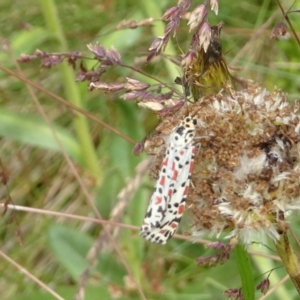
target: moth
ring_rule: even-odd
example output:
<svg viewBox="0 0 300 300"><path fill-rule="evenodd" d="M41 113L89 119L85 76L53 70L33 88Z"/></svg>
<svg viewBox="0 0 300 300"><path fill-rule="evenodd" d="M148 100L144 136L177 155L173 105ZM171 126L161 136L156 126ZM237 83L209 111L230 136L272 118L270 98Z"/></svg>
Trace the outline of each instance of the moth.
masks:
<svg viewBox="0 0 300 300"><path fill-rule="evenodd" d="M193 169L196 147L194 141L197 123L197 119L189 115L173 129L170 135L166 151L159 174L159 177L156 183L154 192L152 196L142 225L140 231L140 235L147 240L154 243L165 244L175 233L181 220L184 211L191 179L191 174Z"/></svg>

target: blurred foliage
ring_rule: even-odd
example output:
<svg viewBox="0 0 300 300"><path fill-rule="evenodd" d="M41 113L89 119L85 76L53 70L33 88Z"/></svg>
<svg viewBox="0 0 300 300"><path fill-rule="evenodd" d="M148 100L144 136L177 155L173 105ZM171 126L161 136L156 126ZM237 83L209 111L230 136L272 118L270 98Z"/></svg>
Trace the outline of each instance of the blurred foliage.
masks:
<svg viewBox="0 0 300 300"><path fill-rule="evenodd" d="M94 213L74 175L63 157L48 125L43 119L24 83L0 71L0 141L2 166L9 175L8 190L2 184L0 188L1 203L7 201L9 194L14 204L77 215L94 217ZM65 299L72 299L77 291L81 274L89 264L86 255L104 227L91 222L28 212L13 212L8 210L1 219L0 235L3 252L50 287ZM294 39L270 41L269 37L272 29L282 18L275 1L233 1L221 1L218 16L210 15L210 24L225 23L221 38L228 66L235 67L235 75L257 81L272 90L276 86L289 93L291 99L296 99L300 88L299 65L299 48ZM210 268L197 266L195 258L211 253L201 245L173 239L164 247L147 243L138 237L137 231L120 229L116 242L147 298L167 300L226 299L222 292L226 289L240 287L240 282L233 256L225 265ZM88 141L93 147L91 155L84 152L85 143L79 136L80 128L76 128L77 115L44 93L33 90L39 100L67 153L71 158L103 218L108 219L118 200L117 196L135 174L135 168L146 156L136 157L132 155L133 145L92 121L87 119ZM150 1L120 0L66 0L53 3L59 17L60 25L69 51L81 51L89 57L86 44L98 41L106 47L114 46L121 54L125 64L133 64L138 57L145 56L154 38L162 32L162 21L155 21L154 26L115 31L114 27L123 19L159 18L167 7L177 5L174 0ZM85 83L66 83L61 68L41 69L38 61L21 65L24 76L56 94L65 97L75 84L83 108L138 142L153 129L158 120L151 112L140 108L133 102L118 99L120 95L102 93L96 90L89 93ZM49 30L47 11L40 1L1 0L0 5L0 17L2 47L0 62L5 67L16 70L14 61L22 53L31 54L36 49L58 52L61 44L55 33ZM98 262L89 279L86 289L86 299L113 299L113 295L123 299L141 299L130 283L126 269L110 243L106 241L106 250L100 253ZM1 299L54 299L50 295L16 269L13 265L2 259L0 270ZM138 190L129 202L119 221L137 226L141 224L152 189L153 181L145 174ZM167 66L170 62L166 56L157 62L139 66L147 73L172 84L181 71L173 65L176 74ZM183 26L171 48L167 48L166 54L179 54L188 48L187 28ZM253 256L255 277L281 264L270 259ZM127 69L115 68L104 77L109 82L124 82L124 76L140 78ZM288 281L267 299L292 299L296 292ZM275 284L286 274L282 267L271 274L271 285ZM88 162L89 156L96 154L98 175L92 170ZM291 21L299 33L298 14L289 14ZM189 216L185 216L181 228L187 228ZM285 1L284 5L287 10L294 1ZM271 252L262 246L258 251ZM296 218L291 220L291 224L299 224ZM193 7L199 2L193 0Z"/></svg>

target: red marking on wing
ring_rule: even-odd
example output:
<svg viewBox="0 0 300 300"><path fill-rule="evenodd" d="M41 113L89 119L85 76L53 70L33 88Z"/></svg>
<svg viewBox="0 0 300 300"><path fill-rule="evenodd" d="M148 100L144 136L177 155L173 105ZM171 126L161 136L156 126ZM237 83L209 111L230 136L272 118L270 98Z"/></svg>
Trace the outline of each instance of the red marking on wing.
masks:
<svg viewBox="0 0 300 300"><path fill-rule="evenodd" d="M165 167L168 163L168 158L167 157L163 160L162 165L165 165Z"/></svg>
<svg viewBox="0 0 300 300"><path fill-rule="evenodd" d="M183 156L185 153L185 151L184 150L180 150L179 153L179 154Z"/></svg>
<svg viewBox="0 0 300 300"><path fill-rule="evenodd" d="M170 226L172 229L176 229L178 227L178 223L174 222L173 221L170 225Z"/></svg>
<svg viewBox="0 0 300 300"><path fill-rule="evenodd" d="M189 187L187 186L185 186L185 189L183 194L185 197L188 193Z"/></svg>
<svg viewBox="0 0 300 300"><path fill-rule="evenodd" d="M170 196L170 198L173 194L173 189L169 189L168 192L168 196Z"/></svg>
<svg viewBox="0 0 300 300"><path fill-rule="evenodd" d="M176 165L174 161L172 164L172 170L173 172L176 168Z"/></svg>
<svg viewBox="0 0 300 300"><path fill-rule="evenodd" d="M178 171L177 170L173 170L173 174L171 179L173 180L177 180L178 175Z"/></svg>
<svg viewBox="0 0 300 300"><path fill-rule="evenodd" d="M159 204L162 203L163 200L162 197L158 196L155 198L155 204Z"/></svg>
<svg viewBox="0 0 300 300"><path fill-rule="evenodd" d="M163 186L165 185L165 176L162 176L159 182L160 185Z"/></svg>
<svg viewBox="0 0 300 300"><path fill-rule="evenodd" d="M176 165L173 161L172 168L172 175L171 179L174 180L176 180L178 176L178 172L176 168Z"/></svg>
<svg viewBox="0 0 300 300"><path fill-rule="evenodd" d="M178 214L181 214L179 215L183 214L183 213L185 209L185 205L180 205L178 208Z"/></svg>

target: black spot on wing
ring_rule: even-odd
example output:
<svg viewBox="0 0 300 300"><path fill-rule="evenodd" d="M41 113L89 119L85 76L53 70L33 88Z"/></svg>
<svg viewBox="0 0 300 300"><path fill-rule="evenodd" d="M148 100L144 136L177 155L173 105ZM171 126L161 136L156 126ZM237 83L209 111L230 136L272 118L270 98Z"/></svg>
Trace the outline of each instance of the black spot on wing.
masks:
<svg viewBox="0 0 300 300"><path fill-rule="evenodd" d="M146 217L151 217L152 213L152 208L146 212Z"/></svg>
<svg viewBox="0 0 300 300"><path fill-rule="evenodd" d="M175 131L178 135L182 136L186 128L183 126L179 126ZM177 138L178 140L178 136L176 136Z"/></svg>

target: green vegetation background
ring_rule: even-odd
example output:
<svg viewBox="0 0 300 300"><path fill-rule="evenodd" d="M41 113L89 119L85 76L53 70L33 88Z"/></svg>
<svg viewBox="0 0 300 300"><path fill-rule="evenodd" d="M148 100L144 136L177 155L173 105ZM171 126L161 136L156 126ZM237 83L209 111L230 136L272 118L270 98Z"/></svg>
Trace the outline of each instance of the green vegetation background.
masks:
<svg viewBox="0 0 300 300"><path fill-rule="evenodd" d="M50 52L69 51L80 51L90 58L86 45L98 41L106 47L114 46L121 54L124 63L131 65L140 57L145 55L154 38L163 33L163 22L155 21L152 26L117 31L113 28L124 19L140 20L151 17L158 19L168 7L176 5L177 1L165 0L138 1L130 0L16 1L2 0L0 4L0 17L2 48L0 55L0 64L16 72L15 61L21 53L31 54L37 49ZM49 126L44 120L24 82L0 70L0 157L2 168L9 176L8 186L0 185L0 199L3 204L10 196L14 204L80 216L95 217L93 210L55 140ZM144 172L137 189L123 199L119 194L136 175L136 166L146 158L144 154L138 157L132 155L132 144L93 121L79 115L39 90L33 91L41 104L66 151L71 158L94 203L104 219L109 219L112 211L120 200L127 204L118 221L140 227L153 187L154 181ZM8 210L1 218L0 236L2 252L35 276L65 299L72 299L78 290L82 273L90 264L86 256L102 231L102 225L92 222L32 212L20 212ZM226 299L223 293L226 288L239 288L241 284L233 256L225 265L213 267L201 267L197 265L196 257L212 254L200 244L174 239L164 246L150 244L139 238L137 230L118 229L115 241L147 299L177 300ZM291 100L297 99L300 85L299 68L299 48L293 38L272 42L269 38L272 28L283 18L275 1L221 0L218 17L211 13L209 19L211 24L225 22L222 38L228 64L237 69L236 74L241 77L252 79L272 90L276 87L288 92ZM56 66L50 69L41 69L38 60L21 65L25 77L93 114L98 118L137 141L142 140L154 127L158 120L150 111L138 107L135 102L120 100L120 94L105 94L97 90L88 91L86 83L77 83L70 65ZM109 240L105 240L97 265L93 268L86 287L86 299L142 299L130 280L127 270ZM0 267L0 283L1 299L55 299L30 279L2 257ZM167 57L139 68L171 84L180 73L179 68L171 64ZM172 40L172 47L167 48L166 54L175 55L187 49L189 41L184 19L177 40ZM139 76L127 69L113 68L104 78L109 82L124 82L126 76L151 82L148 78ZM252 255L255 277L281 264L270 259ZM296 295L292 284L288 282L276 290L268 299L291 299ZM273 272L270 278L272 287L286 274L282 268ZM297 14L291 14L290 18L298 33L300 29ZM182 231L188 229L189 221L186 215L181 225ZM273 252L262 246L256 249L262 252ZM284 1L285 9L289 8L293 1ZM87 66L92 67L94 62L87 61ZM202 1L193 1L193 7ZM294 217L292 224L299 225Z"/></svg>

